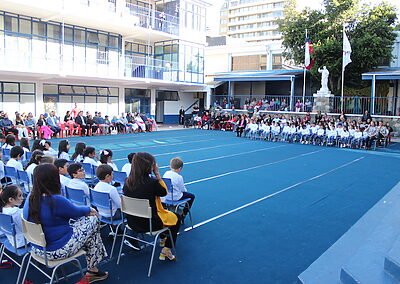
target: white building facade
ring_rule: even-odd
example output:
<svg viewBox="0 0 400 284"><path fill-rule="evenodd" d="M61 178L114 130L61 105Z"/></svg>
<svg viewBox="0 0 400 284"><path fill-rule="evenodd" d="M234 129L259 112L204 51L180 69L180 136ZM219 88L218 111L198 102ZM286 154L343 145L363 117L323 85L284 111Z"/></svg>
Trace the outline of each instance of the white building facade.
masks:
<svg viewBox="0 0 400 284"><path fill-rule="evenodd" d="M0 5L0 109L13 114L15 110L21 113L33 112L34 116L54 110L61 117L77 103L82 110L92 112L99 111L110 116L129 111L147 113L157 117L158 122L176 122L180 106L189 107L195 102L204 97L204 58L206 9L208 5L205 1L195 0L160 0L156 1L122 0L47 0L40 1L19 0L1 0Z"/></svg>

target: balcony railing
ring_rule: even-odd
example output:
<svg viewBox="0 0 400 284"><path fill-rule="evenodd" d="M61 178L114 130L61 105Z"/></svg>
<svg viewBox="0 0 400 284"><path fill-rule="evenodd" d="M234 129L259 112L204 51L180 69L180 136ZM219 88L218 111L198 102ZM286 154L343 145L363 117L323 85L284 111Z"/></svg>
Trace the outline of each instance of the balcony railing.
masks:
<svg viewBox="0 0 400 284"><path fill-rule="evenodd" d="M173 63L162 60L158 60L151 57L126 55L125 58L125 76L128 77L145 78L162 80L173 81L175 82L178 81L178 70L173 70L171 66L178 66L178 63Z"/></svg>
<svg viewBox="0 0 400 284"><path fill-rule="evenodd" d="M135 24L140 27L149 28L171 34L175 35L179 35L179 18L175 16L161 12L150 9L146 7L136 5L130 3L126 3L126 6L124 14L127 14L135 18Z"/></svg>

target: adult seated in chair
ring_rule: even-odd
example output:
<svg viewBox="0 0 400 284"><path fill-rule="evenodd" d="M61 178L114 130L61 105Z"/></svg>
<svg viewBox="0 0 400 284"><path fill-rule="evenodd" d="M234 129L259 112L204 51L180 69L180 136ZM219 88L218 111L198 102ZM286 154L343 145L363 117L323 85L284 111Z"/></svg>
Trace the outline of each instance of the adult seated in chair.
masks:
<svg viewBox="0 0 400 284"><path fill-rule="evenodd" d="M4 113L4 118L0 120L0 126L3 130L6 136L8 134L6 133L11 133L15 135L16 136L18 135L18 131L14 126L13 122L8 118L8 114L6 113Z"/></svg>
<svg viewBox="0 0 400 284"><path fill-rule="evenodd" d="M57 135L61 130L60 126L58 126L59 122L59 119L55 116L55 112L53 111L51 111L49 116L46 120L47 124L53 132L54 135Z"/></svg>
<svg viewBox="0 0 400 284"><path fill-rule="evenodd" d="M88 135L89 134L89 130L90 126L87 124L87 120L86 117L83 116L83 111L79 111L79 112L76 118L75 119L75 123L79 125L81 127L82 131L82 136Z"/></svg>
<svg viewBox="0 0 400 284"><path fill-rule="evenodd" d="M23 213L24 219L42 225L46 240L47 259L52 260L64 259L74 255L80 250L84 250L87 263L87 267L86 280L90 283L106 279L109 273L100 271L97 266L107 254L100 235L100 223L98 219L96 210L87 206L76 206L67 199L61 195L60 188L61 188L58 169L52 164L41 164L34 169L33 187L30 195L25 203ZM31 252L41 257L44 257L44 248L34 245ZM71 219L77 220L71 224Z"/></svg>
<svg viewBox="0 0 400 284"><path fill-rule="evenodd" d="M152 210L152 230L155 231L162 229L166 226L168 226L171 232L173 240L169 239L169 235L165 240L165 245L160 254L160 260L164 260L167 258L170 260L176 260L171 250L172 246L172 241L175 245L180 225L180 217L173 213L165 210L162 206L160 197L167 195L167 189L160 175L159 170L154 157L150 153L138 152L133 158L132 166L130 174L125 183L123 189L124 195L129 197L149 200L149 203ZM149 219L127 215L127 220L130 227L138 233L149 231ZM155 178L150 177L150 174L154 174Z"/></svg>

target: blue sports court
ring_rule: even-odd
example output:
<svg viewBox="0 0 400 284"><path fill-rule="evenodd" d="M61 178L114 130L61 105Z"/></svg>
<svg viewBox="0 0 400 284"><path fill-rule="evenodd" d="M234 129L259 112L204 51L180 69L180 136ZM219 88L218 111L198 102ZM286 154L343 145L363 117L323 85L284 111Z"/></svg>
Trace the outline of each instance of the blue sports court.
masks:
<svg viewBox="0 0 400 284"><path fill-rule="evenodd" d="M194 229L190 229L188 220L177 239L177 263L155 260L151 278L146 278L151 251L147 249L138 252L125 249L120 265L116 266L116 255L102 264L100 269L109 271L110 276L104 283L295 283L302 272L333 244L369 210L397 184L400 179L398 167L400 152L396 144L381 151L354 150L307 145L260 141L236 137L232 132L212 131L189 129L136 134L81 138L77 137L69 139L72 153L76 142L82 141L98 150L109 148L115 153L113 159L119 169L127 162L126 156L131 152L147 151L155 156L162 174L167 170L170 158L180 156L185 163L182 173L189 191L197 196L192 210ZM13 283L18 273L15 266L12 270L0 269L0 283ZM35 283L42 283L46 280L32 269L27 277ZM112 249L106 228L102 234L107 250ZM57 149L57 140L53 140L53 148Z"/></svg>

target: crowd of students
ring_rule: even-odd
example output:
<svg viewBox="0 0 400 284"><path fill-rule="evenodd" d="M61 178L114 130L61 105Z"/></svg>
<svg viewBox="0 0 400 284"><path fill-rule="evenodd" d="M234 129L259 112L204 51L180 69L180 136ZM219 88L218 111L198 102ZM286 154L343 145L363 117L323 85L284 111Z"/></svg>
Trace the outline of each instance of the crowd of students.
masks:
<svg viewBox="0 0 400 284"><path fill-rule="evenodd" d="M179 158L173 158L170 162L170 169L163 176L171 179L172 193L168 191L159 171L155 158L149 153L131 153L127 156L128 162L120 169L126 173L127 179L123 185L114 182L113 173L119 169L112 160L113 152L109 149L104 149L99 152L98 159L96 159L96 149L83 143L76 143L74 154L70 157L70 145L67 139L60 141L57 152L51 146L51 142L46 140L35 140L30 150L29 143L23 147L15 144L15 137L9 133L2 148L10 149L10 157L6 165L21 170L25 170L31 179L32 185L31 191L27 192L17 183L4 176L4 164L0 160L0 173L2 177L3 188L0 193L0 206L2 213L12 215L17 234L16 246L21 247L26 244L22 233L21 214L26 220L41 224L45 235L47 246L47 256L49 260L68 258L82 249L86 251L87 271L84 280L90 283L106 279L109 272L99 270L98 266L107 255L100 233L100 225L99 216L107 218L122 219L121 204L121 194L136 198L147 199L152 209L152 229L155 231L167 226L171 229L172 239L165 235L160 241L161 250L159 260L175 260L175 255L171 249L176 241L179 229L189 208L185 208L181 215L164 209L161 202L172 197L175 201L190 197L192 206L195 196L187 191L180 173L183 168L183 161ZM66 187L75 189L82 190L89 201L91 191L108 193L112 204L112 211L92 208L89 202L87 206L78 206L68 199L66 193ZM139 233L149 231L149 220L132 216L126 216L129 226ZM84 171L83 162L94 166L97 179L93 184L93 179L87 180L88 174ZM32 246L32 252L40 256L44 256L44 251L42 247ZM24 148L31 154L29 160L23 160ZM140 245L130 242L129 246L139 250ZM123 191L119 190L115 186L121 186ZM13 236L7 236L10 240Z"/></svg>
<svg viewBox="0 0 400 284"><path fill-rule="evenodd" d="M65 132L60 136L75 135L89 136L96 134L105 134L128 133L152 131L153 129L157 129L157 125L155 121L144 114L138 113L121 113L120 117L114 116L111 119L107 114L103 117L101 113L96 111L93 116L88 110L85 115L76 107L71 111L67 111L63 119L58 117L53 110L48 114L41 114L36 120L31 112L21 114L15 111L15 121L11 120L6 112L0 110L0 129L3 135L12 134L20 139L25 138L40 138L49 139L54 136L56 136L61 132Z"/></svg>
<svg viewBox="0 0 400 284"><path fill-rule="evenodd" d="M318 113L313 121L309 112L302 118L286 117L283 115L270 116L272 115L259 115L251 117L244 115L239 116L235 124L235 129L237 137L259 138L271 141L299 142L303 144L308 144L334 146L338 146L344 148L360 148L371 149L372 145L381 146L387 146L391 141L393 130L389 123L385 123L382 121L375 122L367 113L359 119L351 119L342 113L338 118Z"/></svg>

